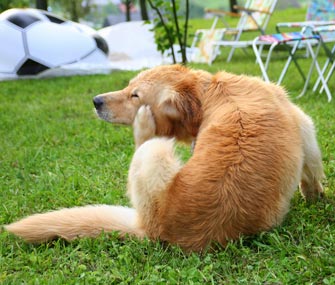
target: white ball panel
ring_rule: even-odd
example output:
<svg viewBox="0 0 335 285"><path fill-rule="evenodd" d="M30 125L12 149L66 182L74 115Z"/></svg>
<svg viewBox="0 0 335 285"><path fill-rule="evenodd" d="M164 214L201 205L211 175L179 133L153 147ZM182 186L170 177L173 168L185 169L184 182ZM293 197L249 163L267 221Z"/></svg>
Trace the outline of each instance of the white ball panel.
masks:
<svg viewBox="0 0 335 285"><path fill-rule="evenodd" d="M49 22L40 22L33 25L26 30L27 41L29 52L34 58L38 58L54 67L65 64L75 62L96 48L96 44L93 38L89 36L69 28L65 26Z"/></svg>
<svg viewBox="0 0 335 285"><path fill-rule="evenodd" d="M25 51L23 43L22 34L20 30L14 28L11 24L5 21L1 21L0 24L0 58L1 56L0 65L0 72L14 72L17 64L24 59L25 55Z"/></svg>

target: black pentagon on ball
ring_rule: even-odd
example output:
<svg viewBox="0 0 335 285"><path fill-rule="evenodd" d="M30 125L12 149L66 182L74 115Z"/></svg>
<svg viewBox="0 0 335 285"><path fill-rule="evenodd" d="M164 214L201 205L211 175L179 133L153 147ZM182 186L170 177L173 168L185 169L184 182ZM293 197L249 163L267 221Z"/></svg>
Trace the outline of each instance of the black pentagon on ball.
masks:
<svg viewBox="0 0 335 285"><path fill-rule="evenodd" d="M26 12L18 11L16 12L15 12L9 16L8 16L7 20L12 23L20 27L21 28L25 28L35 22L39 21L41 20L37 17L33 15Z"/></svg>
<svg viewBox="0 0 335 285"><path fill-rule="evenodd" d="M45 11L41 10L39 11L51 21L49 22L57 23L55 24L60 24L65 22L66 21L62 19L58 17L57 17L54 15Z"/></svg>
<svg viewBox="0 0 335 285"><path fill-rule="evenodd" d="M99 35L98 34L94 34L92 35L96 43L97 47L101 50L107 55L108 55L109 50L108 45L105 39Z"/></svg>
<svg viewBox="0 0 335 285"><path fill-rule="evenodd" d="M31 59L27 59L21 66L18 70L17 73L19 75L35 75L49 68L49 67L46 66Z"/></svg>

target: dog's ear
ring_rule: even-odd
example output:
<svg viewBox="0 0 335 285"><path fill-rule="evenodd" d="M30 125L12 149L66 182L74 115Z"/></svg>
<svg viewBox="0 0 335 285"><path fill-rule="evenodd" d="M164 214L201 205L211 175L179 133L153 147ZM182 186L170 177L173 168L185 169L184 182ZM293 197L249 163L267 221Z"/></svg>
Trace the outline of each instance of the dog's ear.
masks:
<svg viewBox="0 0 335 285"><path fill-rule="evenodd" d="M161 101L160 105L165 115L172 120L177 121L184 125L185 129L192 135L196 136L198 129L202 119L202 114L201 103L198 97L194 86L189 86L182 84L178 86L174 86L173 91L166 91L163 93L168 92L161 97Z"/></svg>
<svg viewBox="0 0 335 285"><path fill-rule="evenodd" d="M178 95L176 92L169 90L165 90L161 93L163 93L161 97L160 103L159 105L161 110L164 115L173 120L180 120L181 116L179 109L177 107L175 102Z"/></svg>

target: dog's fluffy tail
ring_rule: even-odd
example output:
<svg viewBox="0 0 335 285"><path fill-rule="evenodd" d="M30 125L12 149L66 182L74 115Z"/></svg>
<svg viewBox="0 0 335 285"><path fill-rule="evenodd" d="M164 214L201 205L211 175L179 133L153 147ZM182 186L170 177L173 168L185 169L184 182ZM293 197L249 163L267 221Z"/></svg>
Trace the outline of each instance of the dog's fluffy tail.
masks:
<svg viewBox="0 0 335 285"><path fill-rule="evenodd" d="M63 209L42 214L36 214L23 219L17 222L5 226L6 230L22 238L28 242L39 243L54 239L59 237L69 241L79 237L97 237L103 230L104 232L119 231L121 236L127 234L135 236L140 238L144 236L144 232L139 226L136 210L135 209L118 206L97 205L95 206L89 206Z"/></svg>

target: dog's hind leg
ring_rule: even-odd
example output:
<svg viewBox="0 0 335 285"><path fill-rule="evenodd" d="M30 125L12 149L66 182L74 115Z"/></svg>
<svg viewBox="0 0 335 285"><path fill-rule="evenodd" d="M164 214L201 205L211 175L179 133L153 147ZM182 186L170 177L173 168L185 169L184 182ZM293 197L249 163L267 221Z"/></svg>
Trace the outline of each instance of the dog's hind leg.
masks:
<svg viewBox="0 0 335 285"><path fill-rule="evenodd" d="M300 118L300 124L302 136L303 143L304 161L301 180L300 187L302 194L307 201L313 201L323 195L323 188L321 182L324 178L324 174L322 162L321 152L319 148L317 140L313 122L307 115L303 114Z"/></svg>

